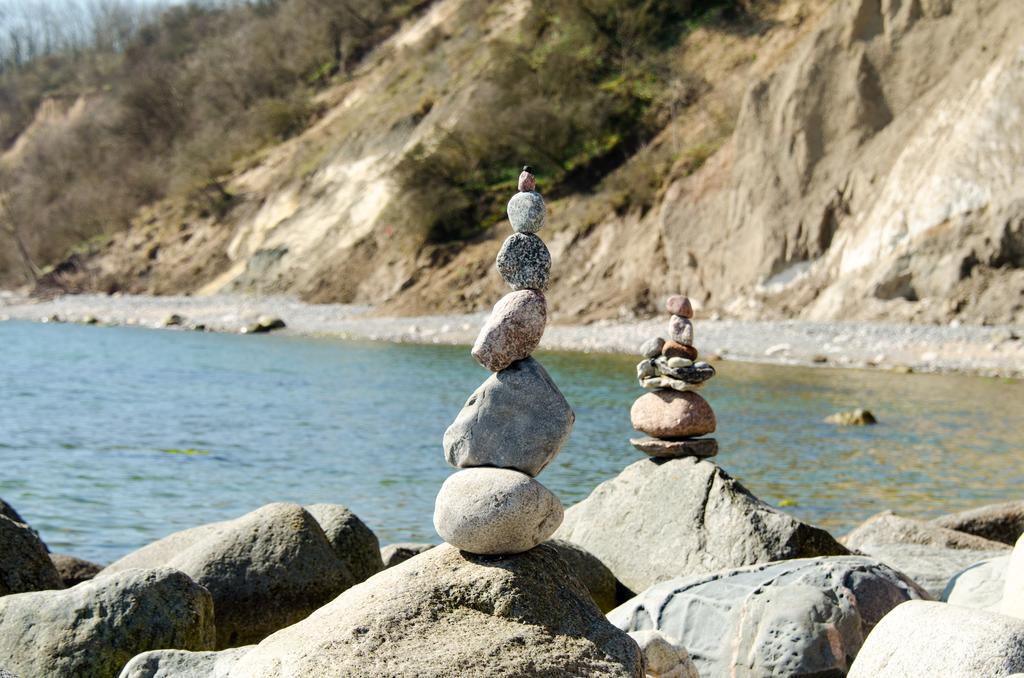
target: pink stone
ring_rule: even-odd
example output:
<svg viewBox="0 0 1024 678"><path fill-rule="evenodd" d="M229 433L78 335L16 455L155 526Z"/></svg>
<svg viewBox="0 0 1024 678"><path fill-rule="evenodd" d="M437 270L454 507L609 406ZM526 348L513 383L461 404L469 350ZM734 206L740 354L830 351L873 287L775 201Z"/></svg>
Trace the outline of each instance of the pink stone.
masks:
<svg viewBox="0 0 1024 678"><path fill-rule="evenodd" d="M481 365L493 372L504 370L513 362L528 357L538 346L546 325L546 299L541 292L529 289L509 293L498 301L480 332L472 349L472 354Z"/></svg>
<svg viewBox="0 0 1024 678"><path fill-rule="evenodd" d="M666 308L671 313L686 318L693 318L693 311L691 303L688 297L681 295L674 295L669 297L666 303Z"/></svg>
<svg viewBox="0 0 1024 678"><path fill-rule="evenodd" d="M530 192L535 190L536 186L536 178L529 166L524 166L523 170L518 179L518 190L522 192Z"/></svg>
<svg viewBox="0 0 1024 678"><path fill-rule="evenodd" d="M631 423L635 429L656 438L681 438L704 435L715 431L716 421L713 410L704 398L691 391L660 390L645 394L635 401L630 412Z"/></svg>

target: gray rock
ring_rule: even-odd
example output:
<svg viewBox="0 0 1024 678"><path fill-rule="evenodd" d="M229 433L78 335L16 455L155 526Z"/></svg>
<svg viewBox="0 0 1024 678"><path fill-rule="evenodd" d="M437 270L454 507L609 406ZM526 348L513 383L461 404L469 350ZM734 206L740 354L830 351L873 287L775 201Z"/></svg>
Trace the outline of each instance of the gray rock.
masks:
<svg viewBox="0 0 1024 678"><path fill-rule="evenodd" d="M660 581L777 560L824 555L845 555L849 552L825 531L799 521L762 502L713 463L689 457L664 461L645 459L628 466L620 475L599 485L589 497L566 511L564 523L554 536L580 545L604 562L627 588L639 592Z"/></svg>
<svg viewBox="0 0 1024 678"><path fill-rule="evenodd" d="M1024 621L991 612L935 602L911 601L900 605L886 615L870 634L848 673L848 678L908 678L913 677L972 678L1004 676L1024 670Z"/></svg>
<svg viewBox="0 0 1024 678"><path fill-rule="evenodd" d="M828 416L823 420L827 423L843 426L873 425L877 423L876 417L868 410L862 408L859 408L849 411L838 412Z"/></svg>
<svg viewBox="0 0 1024 678"><path fill-rule="evenodd" d="M655 629L686 648L703 676L843 676L870 631L888 611L904 601L928 597L916 585L891 568L867 558L848 556L791 560L676 579L656 585L608 614L610 621L625 631Z"/></svg>
<svg viewBox="0 0 1024 678"><path fill-rule="evenodd" d="M639 381L640 385L646 389L653 391L665 389L669 389L680 392L696 392L703 386L703 382L690 383L677 379L661 376L642 378Z"/></svg>
<svg viewBox="0 0 1024 678"><path fill-rule="evenodd" d="M0 678L18 678L17 675L7 670L0 666Z"/></svg>
<svg viewBox="0 0 1024 678"><path fill-rule="evenodd" d="M229 675L233 678L323 678L337 676L388 676L394 678L429 676L499 676L513 678L569 676L643 676L641 652L633 640L606 621L578 580L570 573L554 549L544 544L523 554L501 558L468 555L443 544L348 591L301 622L271 636L242 658Z"/></svg>
<svg viewBox="0 0 1024 678"><path fill-rule="evenodd" d="M70 678L115 676L137 654L155 649L173 648L193 650L212 650L215 635L213 603L210 593L183 573L170 569L136 570L132 569L83 583L69 589L18 594L0 598L0 663L24 677Z"/></svg>
<svg viewBox="0 0 1024 678"><path fill-rule="evenodd" d="M546 301L543 293L533 290L520 290L507 294L498 301L479 333L471 351L474 358L484 367L494 373L505 369L512 363L529 357L538 346L545 329L547 316Z"/></svg>
<svg viewBox="0 0 1024 678"><path fill-rule="evenodd" d="M207 588L214 597L216 616L217 649L249 644L302 619L359 581L352 569L359 570L358 557L352 564L341 558L314 517L297 504L274 503L233 520L210 524L173 534L122 558L103 570L99 578L128 568L166 566L181 570Z"/></svg>
<svg viewBox="0 0 1024 678"><path fill-rule="evenodd" d="M121 671L119 678L227 678L231 670L246 653L255 647L255 644L242 647L218 651L208 651L196 652L184 650L154 650L137 655Z"/></svg>
<svg viewBox="0 0 1024 678"><path fill-rule="evenodd" d="M323 530L338 557L346 566L356 581L362 581L383 570L384 566L377 537L353 512L343 505L322 503L304 506L305 510L313 517Z"/></svg>
<svg viewBox="0 0 1024 678"><path fill-rule="evenodd" d="M1024 501L1012 501L999 504L989 505L940 517L931 521L934 525L970 534L1012 546L1024 532Z"/></svg>
<svg viewBox="0 0 1024 678"><path fill-rule="evenodd" d="M497 269L504 280L513 290L532 289L543 292L548 286L551 263L550 253L541 239L537 235L522 233L514 233L503 244L496 258Z"/></svg>
<svg viewBox="0 0 1024 678"><path fill-rule="evenodd" d="M977 562L954 574L947 584L939 599L944 602L969 607L983 609L996 609L1002 600L1006 575L1011 556L1006 555Z"/></svg>
<svg viewBox="0 0 1024 678"><path fill-rule="evenodd" d="M1010 559L1006 572L1004 590L1000 610L1004 614L1024 620L1024 534L1018 540Z"/></svg>
<svg viewBox="0 0 1024 678"><path fill-rule="evenodd" d="M657 337L644 342L640 348L640 352L643 357L648 359L657 357L661 354L665 341L663 338Z"/></svg>
<svg viewBox="0 0 1024 678"><path fill-rule="evenodd" d="M436 546L435 544L427 543L397 543L385 546L381 550L381 555L385 569L401 564L407 560Z"/></svg>
<svg viewBox="0 0 1024 678"><path fill-rule="evenodd" d="M56 568L65 587L70 587L92 579L103 569L101 565L66 554L50 553L50 558Z"/></svg>
<svg viewBox="0 0 1024 678"><path fill-rule="evenodd" d="M650 359L645 359L637 364L637 377L639 381L643 382L644 379L657 377L659 374L654 360Z"/></svg>
<svg viewBox="0 0 1024 678"><path fill-rule="evenodd" d="M60 589L64 587L58 571L50 559L46 548L35 532L24 523L14 521L6 516L0 516L0 596L25 592L52 589Z"/></svg>
<svg viewBox="0 0 1024 678"><path fill-rule="evenodd" d="M620 584L610 570L595 556L576 544L558 539L551 539L544 543L555 549L568 568L586 588L601 611L605 613L619 605L618 594Z"/></svg>
<svg viewBox="0 0 1024 678"><path fill-rule="evenodd" d="M533 478L514 470L484 467L461 470L446 478L436 499L433 521L437 533L448 543L470 553L490 555L514 554L528 550L548 539L563 519L563 508L556 496Z"/></svg>
<svg viewBox="0 0 1024 678"><path fill-rule="evenodd" d="M443 439L446 461L457 468L491 466L515 469L532 476L539 474L554 458L571 433L575 418L574 412L544 368L534 358L527 358L491 375L470 397L456 419L445 432Z"/></svg>
<svg viewBox="0 0 1024 678"><path fill-rule="evenodd" d="M698 670L686 649L656 630L629 631L630 637L636 641L644 655L647 666L646 670L647 676L654 678L700 678Z"/></svg>
<svg viewBox="0 0 1024 678"><path fill-rule="evenodd" d="M693 346L694 339L693 330L693 325L689 319L676 315L671 315L669 322L669 335L672 340L686 346Z"/></svg>
<svg viewBox="0 0 1024 678"><path fill-rule="evenodd" d="M535 233L544 226L546 217L546 210L543 198L539 193L532 191L523 191L515 194L510 200L507 206L507 213L514 232L531 234Z"/></svg>
<svg viewBox="0 0 1024 678"><path fill-rule="evenodd" d="M714 377L716 372L714 368L705 362L694 363L681 358L668 358L663 356L654 360L654 364L659 374L674 379L678 379L690 384L702 383ZM675 367L671 366L670 361L685 361L692 364Z"/></svg>
<svg viewBox="0 0 1024 678"><path fill-rule="evenodd" d="M847 546L876 558L901 571L927 590L934 597L940 597L951 577L971 564L1009 551L1006 545L964 533L940 527L924 521L906 518L884 511L869 518L841 540Z"/></svg>
<svg viewBox="0 0 1024 678"><path fill-rule="evenodd" d="M668 368L675 369L692 367L695 363L691 360L686 358L676 357L671 358L666 358L666 364Z"/></svg>
<svg viewBox="0 0 1024 678"><path fill-rule="evenodd" d="M636 448L651 457L660 458L679 458L688 457L709 458L717 455L718 445L717 440L713 438L696 438L680 440L668 440L646 437L630 439L630 443Z"/></svg>

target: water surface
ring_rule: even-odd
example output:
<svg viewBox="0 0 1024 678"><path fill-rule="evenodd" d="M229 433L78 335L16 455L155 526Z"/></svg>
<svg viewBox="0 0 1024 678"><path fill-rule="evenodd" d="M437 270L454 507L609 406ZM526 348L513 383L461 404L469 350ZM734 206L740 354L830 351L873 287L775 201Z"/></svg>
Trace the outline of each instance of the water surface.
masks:
<svg viewBox="0 0 1024 678"><path fill-rule="evenodd" d="M240 515L271 501L328 502L347 504L376 532L381 541L438 541L431 525L432 502L441 483L453 471L444 462L440 439L470 393L488 376L463 348L362 343L277 336L244 336L0 321L0 496L17 508L53 548L105 563L175 530ZM963 376L905 375L869 371L795 368L721 362L718 376L702 391L718 413L719 464L768 503L796 503L786 510L840 534L877 510L891 508L917 517L996 501L1019 499L1024 480L1024 387L1023 383ZM635 357L541 352L539 357L578 413L571 441L539 479L570 505L641 456L630 445L629 404L642 393L634 379ZM882 421L875 427L837 428L821 422L832 411L867 405Z"/></svg>

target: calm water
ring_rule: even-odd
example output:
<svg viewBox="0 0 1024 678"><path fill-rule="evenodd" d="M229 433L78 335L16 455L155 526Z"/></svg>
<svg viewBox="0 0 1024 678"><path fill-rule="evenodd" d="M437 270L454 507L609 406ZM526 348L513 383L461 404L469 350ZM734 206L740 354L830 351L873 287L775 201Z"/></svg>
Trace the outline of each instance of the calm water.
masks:
<svg viewBox="0 0 1024 678"><path fill-rule="evenodd" d="M470 393L488 376L463 348L374 344L269 336L241 336L9 322L0 326L0 494L37 528L52 548L105 563L174 530L239 515L271 501L334 502L350 506L385 542L438 540L431 526L432 499L451 470L442 459L441 436ZM725 363L704 393L718 412L721 451L716 461L767 502L795 501L787 510L838 533L886 507L922 516L1021 496L1024 475L1024 383L955 376L901 375L863 371L772 367ZM630 447L629 405L641 392L634 380L634 357L546 353L539 356L578 413L572 439L540 479L570 505L641 456ZM868 405L882 421L877 427L839 429L821 422L832 411Z"/></svg>

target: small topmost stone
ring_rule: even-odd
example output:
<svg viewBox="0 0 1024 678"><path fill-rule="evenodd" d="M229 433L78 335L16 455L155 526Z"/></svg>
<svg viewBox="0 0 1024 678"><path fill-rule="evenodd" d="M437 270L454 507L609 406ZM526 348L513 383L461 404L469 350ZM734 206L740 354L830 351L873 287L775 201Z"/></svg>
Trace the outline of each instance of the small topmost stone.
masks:
<svg viewBox="0 0 1024 678"><path fill-rule="evenodd" d="M693 317L693 311L691 303L688 297L681 295L672 295L667 299L666 308L671 314L680 316L688 319Z"/></svg>
<svg viewBox="0 0 1024 678"><path fill-rule="evenodd" d="M536 179L531 166L525 165L518 179L518 190L522 192L531 192L535 190L536 186Z"/></svg>

